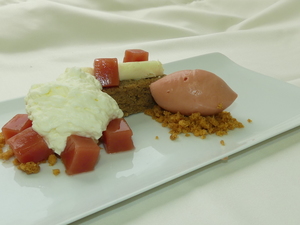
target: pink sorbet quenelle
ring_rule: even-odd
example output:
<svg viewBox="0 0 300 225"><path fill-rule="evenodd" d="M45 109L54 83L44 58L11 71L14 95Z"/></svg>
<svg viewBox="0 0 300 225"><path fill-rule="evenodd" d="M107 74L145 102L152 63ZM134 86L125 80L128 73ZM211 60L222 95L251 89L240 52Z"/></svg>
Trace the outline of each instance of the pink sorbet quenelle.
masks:
<svg viewBox="0 0 300 225"><path fill-rule="evenodd" d="M193 113L198 112L204 116L213 115L221 112L228 107L234 102L238 95L229 87L225 81L213 73L199 69L193 70L183 70L172 73L156 81L150 85L151 94L158 105L166 110L174 113L179 112L184 115L190 115Z"/></svg>

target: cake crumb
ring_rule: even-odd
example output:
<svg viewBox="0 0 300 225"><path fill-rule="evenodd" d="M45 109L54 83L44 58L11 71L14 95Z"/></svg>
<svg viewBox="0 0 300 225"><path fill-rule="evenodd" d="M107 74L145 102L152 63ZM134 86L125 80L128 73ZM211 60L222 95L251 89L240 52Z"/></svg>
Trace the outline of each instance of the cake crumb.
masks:
<svg viewBox="0 0 300 225"><path fill-rule="evenodd" d="M55 176L59 175L60 173L60 169L53 169L52 172Z"/></svg>
<svg viewBox="0 0 300 225"><path fill-rule="evenodd" d="M40 167L38 163L30 162L26 162L28 163L21 163L18 167L18 169L28 174L35 174L39 172L40 171Z"/></svg>
<svg viewBox="0 0 300 225"><path fill-rule="evenodd" d="M171 133L170 139L172 140L176 140L178 136L178 134L174 133L172 135Z"/></svg>
<svg viewBox="0 0 300 225"><path fill-rule="evenodd" d="M4 139L5 141L3 133L1 131L0 133L0 142L4 143Z"/></svg>
<svg viewBox="0 0 300 225"><path fill-rule="evenodd" d="M252 120L250 119L247 120L248 123L252 123Z"/></svg>
<svg viewBox="0 0 300 225"><path fill-rule="evenodd" d="M52 155L49 155L48 159L48 163L50 166L54 166L57 162L57 158L55 154L50 154Z"/></svg>
<svg viewBox="0 0 300 225"><path fill-rule="evenodd" d="M190 136L186 134L191 134L202 139L205 139L207 135L214 134L220 136L227 135L228 131L232 130L236 128L242 128L245 126L240 122L236 120L238 119L233 118L229 112L224 111L220 113L210 116L203 116L199 113L194 113L189 116L182 115L178 112L176 113L172 113L163 109L156 104L153 108L145 110L144 114L151 116L153 120L154 120L162 124L163 127L167 127L171 130L169 131L171 140L176 140L181 133L185 133L185 136Z"/></svg>
<svg viewBox="0 0 300 225"><path fill-rule="evenodd" d="M217 107L217 109L223 109L223 104L221 103L219 103Z"/></svg>
<svg viewBox="0 0 300 225"><path fill-rule="evenodd" d="M21 164L17 158L15 158L12 162L15 166L19 166Z"/></svg>
<svg viewBox="0 0 300 225"><path fill-rule="evenodd" d="M3 153L3 148L5 145L5 140L2 132L0 132L0 154Z"/></svg>
<svg viewBox="0 0 300 225"><path fill-rule="evenodd" d="M6 148L8 146L5 146L5 139L3 134L1 131L0 136L0 159L5 160L9 160L12 156L13 158L14 154L12 150L13 149L8 148L10 147ZM7 150L4 150L5 149Z"/></svg>
<svg viewBox="0 0 300 225"><path fill-rule="evenodd" d="M225 146L225 141L223 140L221 140L220 143L222 146Z"/></svg>
<svg viewBox="0 0 300 225"><path fill-rule="evenodd" d="M154 138L157 140L160 138L157 136Z"/></svg>
<svg viewBox="0 0 300 225"><path fill-rule="evenodd" d="M229 156L225 157L222 159L220 160L224 161L228 161L229 157L227 157Z"/></svg>
<svg viewBox="0 0 300 225"><path fill-rule="evenodd" d="M0 155L0 159L4 160L8 160L15 155L14 154L14 153L12 149L8 148L5 152L1 151Z"/></svg>

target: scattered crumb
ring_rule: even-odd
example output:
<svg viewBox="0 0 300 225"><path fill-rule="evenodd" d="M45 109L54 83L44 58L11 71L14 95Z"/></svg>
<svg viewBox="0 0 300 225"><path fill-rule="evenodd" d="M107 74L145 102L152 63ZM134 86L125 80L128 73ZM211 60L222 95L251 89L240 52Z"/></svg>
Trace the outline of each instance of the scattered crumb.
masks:
<svg viewBox="0 0 300 225"><path fill-rule="evenodd" d="M48 163L50 166L54 166L57 162L57 158L55 154L51 154L48 158Z"/></svg>
<svg viewBox="0 0 300 225"><path fill-rule="evenodd" d="M247 120L248 123L252 123L252 120L250 119Z"/></svg>
<svg viewBox="0 0 300 225"><path fill-rule="evenodd" d="M5 141L2 131L0 134L0 159L5 160L9 160L12 156L13 158L14 154L12 150L13 149L7 148L6 147L8 146L5 146ZM5 152L4 149L4 148L6 148Z"/></svg>
<svg viewBox="0 0 300 225"><path fill-rule="evenodd" d="M4 160L8 160L14 156L14 154L12 150L13 149L8 148L10 149L8 149L4 152L1 152L0 155L0 159Z"/></svg>
<svg viewBox="0 0 300 225"><path fill-rule="evenodd" d="M60 169L53 169L52 171L55 176L59 175L60 173Z"/></svg>
<svg viewBox="0 0 300 225"><path fill-rule="evenodd" d="M5 140L2 131L0 134L0 154L3 153L3 148L5 144Z"/></svg>
<svg viewBox="0 0 300 225"><path fill-rule="evenodd" d="M20 164L20 163L16 157L12 162L15 166L19 166Z"/></svg>
<svg viewBox="0 0 300 225"><path fill-rule="evenodd" d="M228 156L222 159L220 160L224 161L228 161L229 157Z"/></svg>
<svg viewBox="0 0 300 225"><path fill-rule="evenodd" d="M37 163L40 163L38 164L45 163L47 162L47 159L46 159L44 160L43 160Z"/></svg>
<svg viewBox="0 0 300 225"><path fill-rule="evenodd" d="M172 133L170 137L171 140L176 140L178 136L178 134L174 133Z"/></svg>
<svg viewBox="0 0 300 225"><path fill-rule="evenodd" d="M157 136L154 138L157 140L160 138Z"/></svg>
<svg viewBox="0 0 300 225"><path fill-rule="evenodd" d="M25 163L21 163L18 167L18 169L28 174L34 174L39 172L40 170L40 168L39 163L29 162Z"/></svg>
<svg viewBox="0 0 300 225"><path fill-rule="evenodd" d="M227 135L228 131L237 128L242 128L245 126L236 119L232 117L230 113L224 111L215 115L211 116L201 116L200 113L194 113L189 116L185 116L179 113L172 113L164 110L157 105L150 109L146 110L144 114L151 116L153 119L162 124L163 127L167 127L170 129L169 133L171 134L170 137L171 140L176 140L179 134L184 133L187 137L189 132L190 133L197 137L199 137L204 140L208 134L215 134L219 136Z"/></svg>
<svg viewBox="0 0 300 225"><path fill-rule="evenodd" d="M225 146L225 142L226 141L222 140L220 142L221 145Z"/></svg>
<svg viewBox="0 0 300 225"><path fill-rule="evenodd" d="M219 103L217 107L219 109L223 109L223 104L221 103Z"/></svg>
<svg viewBox="0 0 300 225"><path fill-rule="evenodd" d="M0 142L4 143L4 136L2 132L0 132Z"/></svg>

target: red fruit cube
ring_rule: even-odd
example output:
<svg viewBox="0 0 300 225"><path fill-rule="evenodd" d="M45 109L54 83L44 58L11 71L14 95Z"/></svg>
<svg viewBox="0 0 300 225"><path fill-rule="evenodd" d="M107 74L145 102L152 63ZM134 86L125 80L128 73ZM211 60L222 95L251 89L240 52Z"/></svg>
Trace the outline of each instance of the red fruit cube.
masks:
<svg viewBox="0 0 300 225"><path fill-rule="evenodd" d="M41 136L35 131L34 131L32 127L30 127L26 129L15 135L7 140L7 143L13 151L16 158L22 163L31 162L36 162L34 163L40 162L46 159L47 159L50 154L53 154L53 151L49 148L47 144L44 140L42 136Z"/></svg>
<svg viewBox="0 0 300 225"><path fill-rule="evenodd" d="M110 87L119 86L120 80L119 82L119 77L118 62L117 58L96 58L94 61L94 75L99 82L101 83L102 87Z"/></svg>
<svg viewBox="0 0 300 225"><path fill-rule="evenodd" d="M110 122L107 127L107 128L103 133L102 138L103 144L107 153L114 153L131 150L134 148L133 142L131 136L132 138L133 133L131 129L124 118L119 118L121 119L115 119L111 121Z"/></svg>
<svg viewBox="0 0 300 225"><path fill-rule="evenodd" d="M125 55L123 61L124 62L131 62L144 61L148 61L149 54L148 52L141 49L129 49L125 51Z"/></svg>
<svg viewBox="0 0 300 225"><path fill-rule="evenodd" d="M100 153L100 148L96 142L91 138L84 137L75 135L72 135L68 137L66 146L64 150L61 154L61 159L66 169L66 173L69 175L73 175L94 170L96 164L97 164Z"/></svg>
<svg viewBox="0 0 300 225"><path fill-rule="evenodd" d="M6 141L10 138L19 133L27 128L32 126L32 121L30 120L29 119L27 114L17 114L2 127L2 131L5 141Z"/></svg>

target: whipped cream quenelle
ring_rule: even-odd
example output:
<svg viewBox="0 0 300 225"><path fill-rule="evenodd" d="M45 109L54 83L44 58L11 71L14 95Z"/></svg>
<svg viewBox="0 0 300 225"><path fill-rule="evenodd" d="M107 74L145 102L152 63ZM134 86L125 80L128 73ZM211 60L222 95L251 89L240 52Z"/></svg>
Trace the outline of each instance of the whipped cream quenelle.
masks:
<svg viewBox="0 0 300 225"><path fill-rule="evenodd" d="M97 81L93 75L85 72L79 68L69 68L61 75L55 81L43 84L37 84L32 86L28 94L25 98L27 114L32 121L32 128L42 136L43 136L49 147L59 154L63 151L66 145L67 137L73 134L86 137L90 137L96 140L101 137L109 122L113 119L122 117L123 113L114 99L107 94L101 91L102 87L99 81Z"/></svg>

